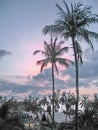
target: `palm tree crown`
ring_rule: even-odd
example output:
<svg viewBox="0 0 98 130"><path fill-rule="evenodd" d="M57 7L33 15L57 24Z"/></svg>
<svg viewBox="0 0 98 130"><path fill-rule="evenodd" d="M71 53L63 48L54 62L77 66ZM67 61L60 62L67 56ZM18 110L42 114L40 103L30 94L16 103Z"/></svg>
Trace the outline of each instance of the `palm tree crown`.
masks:
<svg viewBox="0 0 98 130"><path fill-rule="evenodd" d="M49 45L45 40L44 43L44 50L43 51L41 50L37 50L33 53L34 55L38 53L40 53L46 58L38 61L37 60L37 64L40 65L41 65L41 71L44 70L42 69L48 65L48 63L52 63L57 73L58 73L58 69L56 64L58 61L58 63L67 67L68 67L68 66L70 62L73 63L71 60L65 58L61 58L61 56L65 53L63 52L68 52L68 47L62 47L62 43L63 45L64 41L59 41L61 42L57 43L57 38L55 38L54 41L52 37Z"/></svg>
<svg viewBox="0 0 98 130"><path fill-rule="evenodd" d="M93 46L91 38L92 39L98 39L98 33L92 31L88 29L90 25L94 23L98 23L98 15L96 14L92 14L91 7L87 6L83 7L83 4L80 2L73 4L71 2L71 6L68 6L66 2L64 1L63 0L64 6L65 8L63 9L60 5L56 4L56 8L57 7L59 11L58 14L58 18L53 25L48 25L43 28L43 30L42 30L45 35L48 33L52 34L53 35L61 35L61 37L64 37L67 41L69 37L70 38L71 38L74 45L71 47L73 47L75 52L73 52L77 54L77 58L79 55L80 57L76 59L78 60L79 59L82 63L82 55L80 56L82 53L81 42L74 42L77 41L84 41L89 44L92 49L94 49Z"/></svg>
<svg viewBox="0 0 98 130"><path fill-rule="evenodd" d="M96 14L92 14L91 9L92 8L87 6L83 7L83 4L79 2L74 4L71 3L71 7L69 7L65 1L63 1L65 8L63 9L60 5L56 4L56 6L59 10L58 15L58 19L56 20L54 25L48 25L44 27L43 32L44 34L51 33L58 35L58 34L62 36L66 39L70 38L68 37L73 37L79 40L80 39L82 40L83 39L88 43L89 43L92 48L93 48L93 47L92 43L91 38L98 38L98 33L93 32L89 30L88 29L89 25L93 23L98 23L98 15Z"/></svg>

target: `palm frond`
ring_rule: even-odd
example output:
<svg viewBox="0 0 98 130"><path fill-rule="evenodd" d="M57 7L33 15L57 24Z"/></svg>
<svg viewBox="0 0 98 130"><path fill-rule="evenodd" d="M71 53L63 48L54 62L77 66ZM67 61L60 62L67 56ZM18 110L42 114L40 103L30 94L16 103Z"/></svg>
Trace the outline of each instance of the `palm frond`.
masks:
<svg viewBox="0 0 98 130"><path fill-rule="evenodd" d="M55 30L58 30L58 34L60 35L64 32L66 32L68 30L69 32L70 26L66 19L62 20L64 19L58 19L54 22L60 27ZM62 33L61 33L61 32L62 32Z"/></svg>
<svg viewBox="0 0 98 130"><path fill-rule="evenodd" d="M44 62L41 67L40 72L42 72L44 67L47 65L44 65Z"/></svg>
<svg viewBox="0 0 98 130"><path fill-rule="evenodd" d="M75 43L76 52L75 52L77 55L78 61L81 63L79 64L83 64L82 55L82 49L80 44L79 41L76 40L74 43Z"/></svg>
<svg viewBox="0 0 98 130"><path fill-rule="evenodd" d="M45 59L41 66L40 72L42 72L44 67L47 67L48 62L49 64L49 59Z"/></svg>
<svg viewBox="0 0 98 130"><path fill-rule="evenodd" d="M64 43L63 39L62 41L59 42L58 45L59 46L63 45Z"/></svg>
<svg viewBox="0 0 98 130"><path fill-rule="evenodd" d="M44 45L45 47L49 46L47 42L45 41L44 40Z"/></svg>
<svg viewBox="0 0 98 130"><path fill-rule="evenodd" d="M76 33L80 35L77 36L81 37L82 35L82 37L90 46L92 50L94 50L93 45L91 40L95 39L98 40L98 33L87 30L89 29L82 28Z"/></svg>
<svg viewBox="0 0 98 130"><path fill-rule="evenodd" d="M37 55L35 54L40 53L45 56L48 54L44 51L38 50L37 50L35 51L34 51L33 55Z"/></svg>
<svg viewBox="0 0 98 130"><path fill-rule="evenodd" d="M53 42L53 37L51 36L50 44L54 43Z"/></svg>
<svg viewBox="0 0 98 130"><path fill-rule="evenodd" d="M57 36L54 40L54 42L53 46L55 47L57 43L57 38L58 40Z"/></svg>
<svg viewBox="0 0 98 130"><path fill-rule="evenodd" d="M40 70L42 73L43 68L47 66L47 64L51 61L49 60L51 59L48 58L44 59L37 61L37 65L41 65L41 70Z"/></svg>
<svg viewBox="0 0 98 130"><path fill-rule="evenodd" d="M83 5L81 2L77 2L79 3L75 3L74 6L74 11L77 12L78 12Z"/></svg>
<svg viewBox="0 0 98 130"><path fill-rule="evenodd" d="M67 67L71 64L69 63L74 64L74 62L68 59L62 58L58 58L55 60L59 62L58 63L65 66L66 67Z"/></svg>
<svg viewBox="0 0 98 130"><path fill-rule="evenodd" d="M55 28L54 25L48 25L44 27L42 31L45 36L47 33L51 34L51 31L52 33Z"/></svg>
<svg viewBox="0 0 98 130"><path fill-rule="evenodd" d="M45 40L44 42L44 48L45 52L48 52L46 51L49 47L49 45Z"/></svg>
<svg viewBox="0 0 98 130"><path fill-rule="evenodd" d="M36 64L39 65L43 64L44 60L44 59L37 61Z"/></svg>
<svg viewBox="0 0 98 130"><path fill-rule="evenodd" d="M63 10L61 6L56 3L56 7L58 8L59 12L58 13L59 15L63 15L64 16L65 15L65 11Z"/></svg>
<svg viewBox="0 0 98 130"><path fill-rule="evenodd" d="M41 50L37 50L33 52L33 56L34 55L38 53L42 51Z"/></svg>
<svg viewBox="0 0 98 130"><path fill-rule="evenodd" d="M63 40L59 42L55 47L56 52L57 52L61 49L63 44L64 44L64 41Z"/></svg>
<svg viewBox="0 0 98 130"><path fill-rule="evenodd" d="M68 14L70 14L70 10L66 2L63 0L63 2L66 8Z"/></svg>
<svg viewBox="0 0 98 130"><path fill-rule="evenodd" d="M96 38L94 39L98 40L98 33L90 31L88 31L89 37L93 38L91 39Z"/></svg>
<svg viewBox="0 0 98 130"><path fill-rule="evenodd" d="M54 64L54 67L58 75L58 69L56 64Z"/></svg>
<svg viewBox="0 0 98 130"><path fill-rule="evenodd" d="M82 65L83 63L82 55L79 55L78 57L78 61L79 60Z"/></svg>
<svg viewBox="0 0 98 130"><path fill-rule="evenodd" d="M75 44L76 52L77 53L82 53L82 49L80 44L79 41L76 40L74 43Z"/></svg>
<svg viewBox="0 0 98 130"><path fill-rule="evenodd" d="M95 14L91 16L86 18L86 22L89 24L98 23L98 16Z"/></svg>
<svg viewBox="0 0 98 130"><path fill-rule="evenodd" d="M86 29L82 28L77 32L77 37L84 39L84 41L86 41L90 46L92 50L94 49L93 46L91 39L90 33L91 32Z"/></svg>
<svg viewBox="0 0 98 130"><path fill-rule="evenodd" d="M62 33L62 37L64 37L64 39L68 40L68 39L70 36L70 32L68 31L66 31Z"/></svg>
<svg viewBox="0 0 98 130"><path fill-rule="evenodd" d="M74 8L72 2L71 4L71 11L73 17Z"/></svg>
<svg viewBox="0 0 98 130"><path fill-rule="evenodd" d="M57 35L60 34L63 29L64 31L64 28L62 27L57 26L59 25L51 25L49 26L45 26L42 31L44 35L45 33L45 36L48 32L51 36L51 34Z"/></svg>
<svg viewBox="0 0 98 130"><path fill-rule="evenodd" d="M69 48L70 47L64 47L60 49L58 49L60 50L56 52L56 55L60 56L61 55L62 55L66 52L68 52Z"/></svg>

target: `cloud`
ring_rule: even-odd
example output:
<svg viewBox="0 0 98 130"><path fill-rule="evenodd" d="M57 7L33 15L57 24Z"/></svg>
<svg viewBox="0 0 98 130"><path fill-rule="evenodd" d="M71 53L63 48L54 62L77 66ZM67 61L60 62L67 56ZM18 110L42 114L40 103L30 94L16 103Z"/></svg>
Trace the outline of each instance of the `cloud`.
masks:
<svg viewBox="0 0 98 130"><path fill-rule="evenodd" d="M52 76L52 72L50 67L49 69L47 69L43 70L43 72L38 74L35 76L33 76L33 79L37 80L41 80L39 81L44 80L52 81L51 74Z"/></svg>
<svg viewBox="0 0 98 130"><path fill-rule="evenodd" d="M52 91L52 81L51 72L51 68L46 68L48 69L43 70L43 72L31 77L32 76L20 76L16 75L12 76L7 76L11 78L12 79L8 81L6 77L6 80L2 79L0 81L0 92L4 93L8 96L12 96L13 95L16 97L20 98L19 96L27 95L31 94L33 96L41 95L41 96L50 94ZM95 59L98 59L98 51L93 52L95 53L90 53L88 59L84 59L84 61L83 65L79 66L79 82L80 94L84 94L88 93L92 94L96 92L97 94L98 92L98 71L97 66L98 68L98 61ZM59 70L59 75L56 75L55 73L55 90L62 90L66 91L71 90L69 91L75 92L75 66L71 66L67 69ZM24 84L20 83L22 82L23 80ZM94 61L92 60L96 60L96 62ZM18 79L14 81L14 79ZM19 82L20 80L21 82Z"/></svg>
<svg viewBox="0 0 98 130"><path fill-rule="evenodd" d="M80 78L96 78L98 75L98 68L97 70L98 64L98 59L97 61L98 57L98 50L94 52L89 51L91 50L87 50L84 52L85 58L83 65L82 65L79 67L80 71Z"/></svg>
<svg viewBox="0 0 98 130"><path fill-rule="evenodd" d="M96 81L97 78L98 80L98 68L97 70L98 64L98 59L97 61L98 57L98 51L92 52L94 53L90 52L87 53L87 50L84 55L85 55L84 63L81 65L79 65L79 87L82 87L86 88L90 87L94 85L96 87L98 86L98 82L94 82ZM64 76L68 74L70 75L70 78L66 84L66 87L67 85L70 89L71 88L75 87L75 66L70 66L67 70L63 70L62 73Z"/></svg>
<svg viewBox="0 0 98 130"><path fill-rule="evenodd" d="M13 54L9 51L2 49L0 51L0 58L1 58L7 55L9 55Z"/></svg>
<svg viewBox="0 0 98 130"><path fill-rule="evenodd" d="M34 95L36 95L37 96L39 92L43 90L42 88L34 84L33 85L28 83L26 84L22 84L14 83L9 81L3 80L0 79L0 94L3 95L7 96L8 97L12 97L13 96L18 98L16 99L20 99L21 97L21 95L25 95L29 96L29 94Z"/></svg>
<svg viewBox="0 0 98 130"><path fill-rule="evenodd" d="M51 77L52 73L51 68L48 69L46 69L41 73L35 76L33 76L33 79L37 81L37 83L39 83L41 84L39 85L44 84L44 87L48 86L46 87L50 89L51 87L52 89L52 75ZM59 75L58 77L56 76L54 76L54 82L56 91L57 90L61 88L61 89L64 88L65 88L65 81L63 79L59 79Z"/></svg>
<svg viewBox="0 0 98 130"><path fill-rule="evenodd" d="M40 95L44 95L44 96L51 93L52 89L52 83L51 72L51 68L44 70L43 73L37 74L38 75L31 77L33 78L28 78L28 76L20 76L16 75L10 76L10 75L5 76L5 79L1 77L0 82L0 90L1 92L6 94L8 98L10 95L10 97L14 95L15 97L20 98L17 96L21 95L25 95L25 93L27 93L26 95L30 94L34 96L35 94L35 96ZM65 88L65 81L60 79L57 77L55 77L55 90L57 90ZM24 84L20 82L25 81L27 82L24 82ZM11 77L11 81L10 79Z"/></svg>

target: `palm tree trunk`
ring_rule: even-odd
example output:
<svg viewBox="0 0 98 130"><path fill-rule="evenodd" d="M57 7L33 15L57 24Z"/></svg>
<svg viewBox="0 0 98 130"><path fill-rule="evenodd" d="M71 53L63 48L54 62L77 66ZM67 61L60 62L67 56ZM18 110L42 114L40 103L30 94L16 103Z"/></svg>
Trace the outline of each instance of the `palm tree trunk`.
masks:
<svg viewBox="0 0 98 130"><path fill-rule="evenodd" d="M75 112L75 130L78 130L78 109L79 95L79 71L78 64L78 60L76 52L76 46L74 41L75 39L76 38L72 37L73 48L74 52L75 66L76 80L76 99Z"/></svg>
<svg viewBox="0 0 98 130"><path fill-rule="evenodd" d="M54 128L54 67L52 62L52 91L53 101L53 105L52 103L53 107L52 106L53 109L53 114L52 123Z"/></svg>

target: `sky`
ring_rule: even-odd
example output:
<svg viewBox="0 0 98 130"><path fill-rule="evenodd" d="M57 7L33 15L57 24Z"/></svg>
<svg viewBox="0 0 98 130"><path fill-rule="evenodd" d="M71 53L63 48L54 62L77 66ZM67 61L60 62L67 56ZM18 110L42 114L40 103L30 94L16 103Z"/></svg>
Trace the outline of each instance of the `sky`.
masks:
<svg viewBox="0 0 98 130"><path fill-rule="evenodd" d="M58 11L55 5L57 3L62 6L63 0L0 0L0 95L10 97L12 96L19 99L20 98L25 98L29 96L27 95L38 96L44 96L51 93L52 86L51 73L51 68L50 66L45 69L41 74L40 71L40 66L36 66L36 61L42 58L44 58L40 55L33 56L33 52L38 49L42 49L43 51L43 42L44 40L48 42L49 42L49 34L48 36L44 36L42 32L42 30L46 25L50 25L54 23L54 21L58 18L57 15L57 11ZM82 46L83 48L83 59L84 63L80 67L80 94L89 94L91 97L94 93L98 93L98 68L97 70L98 64L98 47L97 43L98 41L93 41L93 43L95 50L93 53L90 48L84 42ZM75 93L75 71L73 66L70 66L66 71L66 69L59 66L59 75L55 75L55 90L70 91L74 93ZM98 0L79 0L85 5L93 6L92 7L93 14L94 13L98 13ZM98 25L91 25L90 29L98 33ZM69 4L72 2L78 2L78 0L64 0ZM69 57L72 55L70 54L67 56Z"/></svg>

